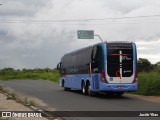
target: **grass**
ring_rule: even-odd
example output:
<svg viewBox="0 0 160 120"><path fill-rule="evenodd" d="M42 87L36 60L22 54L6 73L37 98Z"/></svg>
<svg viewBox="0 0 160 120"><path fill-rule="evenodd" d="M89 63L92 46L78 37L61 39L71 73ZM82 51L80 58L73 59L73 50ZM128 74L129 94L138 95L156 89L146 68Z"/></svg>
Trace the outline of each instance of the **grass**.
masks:
<svg viewBox="0 0 160 120"><path fill-rule="evenodd" d="M12 80L17 79L15 80L27 79L38 80L36 79L48 80L53 81L58 83L59 81L59 71L58 71L54 69L48 69L50 68L42 69L32 69L26 70L28 69L19 70L15 70L11 68L5 68L7 69L0 70L0 80Z"/></svg>
<svg viewBox="0 0 160 120"><path fill-rule="evenodd" d="M147 73L143 72L139 73L138 78L138 89L137 94L146 95L160 95L160 71L158 70L154 70L152 71Z"/></svg>
<svg viewBox="0 0 160 120"><path fill-rule="evenodd" d="M11 100L9 99L13 100L16 100L17 96L16 98L16 94L12 91L9 91L7 96L7 100Z"/></svg>
<svg viewBox="0 0 160 120"><path fill-rule="evenodd" d="M27 105L36 106L36 102L33 100L29 100L26 96L25 99L21 102L25 105Z"/></svg>

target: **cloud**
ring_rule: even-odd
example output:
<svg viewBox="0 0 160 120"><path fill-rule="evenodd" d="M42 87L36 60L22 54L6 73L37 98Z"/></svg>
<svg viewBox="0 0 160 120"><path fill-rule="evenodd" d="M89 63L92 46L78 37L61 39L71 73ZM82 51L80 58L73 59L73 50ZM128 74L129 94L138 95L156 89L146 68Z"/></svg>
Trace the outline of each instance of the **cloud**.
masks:
<svg viewBox="0 0 160 120"><path fill-rule="evenodd" d="M153 63L159 61L159 51L160 29L158 21L159 21L160 17L141 18L123 19L110 19L103 21L93 21L79 22L81 21L73 22L52 22L58 20L72 20L95 19L108 18L141 16L150 15L160 14L160 0L149 1L151 0L120 0L61 0L13 0L3 0L2 3L3 4L0 8L0 55L1 53L0 62L0 68L8 67L21 68L49 67L51 68L55 67L65 53L87 46L100 42L99 38L95 37L95 40L78 40L76 30L94 30L96 34L99 34L104 41L132 41L136 42L138 50L138 57L145 57ZM19 23L12 23L19 20L23 21ZM6 20L11 21L7 23L1 22ZM40 22L26 22L28 21L42 21Z"/></svg>
<svg viewBox="0 0 160 120"><path fill-rule="evenodd" d="M0 15L4 17L15 17L16 19L17 15L19 17L25 17L32 16L39 10L46 5L46 1L42 0L37 0L39 1L35 0L13 0L15 1L11 0L5 0L1 1L2 5L0 9Z"/></svg>
<svg viewBox="0 0 160 120"><path fill-rule="evenodd" d="M139 58L146 58L150 60L148 61L152 61L150 62L155 63L159 61L160 56L159 51L160 39L156 40L158 39L154 39L149 41L142 40L135 43L137 43L138 55Z"/></svg>

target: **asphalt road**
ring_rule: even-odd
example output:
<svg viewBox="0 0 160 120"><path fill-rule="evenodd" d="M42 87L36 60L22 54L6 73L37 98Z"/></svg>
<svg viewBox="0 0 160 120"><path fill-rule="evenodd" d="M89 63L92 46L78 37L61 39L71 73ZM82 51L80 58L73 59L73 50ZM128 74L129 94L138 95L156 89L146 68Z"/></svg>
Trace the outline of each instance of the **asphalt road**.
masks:
<svg viewBox="0 0 160 120"><path fill-rule="evenodd" d="M160 111L160 102L152 102L139 99L133 96L129 96L125 95L121 98L109 97L105 95L101 95L96 97L91 97L82 95L80 92L72 91L64 91L63 88L59 87L59 84L48 81L40 80L12 80L8 81L0 81L0 85L6 86L13 89L18 92L26 95L33 96L45 102L45 103L53 108L58 111ZM159 120L160 118L160 117L150 118L152 117L142 117L144 118L136 117L132 118L124 117L117 118L113 117L114 118L106 117L107 118L101 117L102 118L94 117L95 118L87 117L80 117L82 118L77 118L75 119L98 120L102 119L107 120L117 120L115 119L122 120L150 120ZM72 119L74 118L69 118Z"/></svg>

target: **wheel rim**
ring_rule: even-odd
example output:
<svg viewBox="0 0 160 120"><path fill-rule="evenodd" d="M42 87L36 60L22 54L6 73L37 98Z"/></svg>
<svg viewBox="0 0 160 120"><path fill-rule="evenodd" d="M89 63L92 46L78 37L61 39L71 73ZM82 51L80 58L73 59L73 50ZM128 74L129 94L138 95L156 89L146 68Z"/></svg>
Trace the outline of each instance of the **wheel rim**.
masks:
<svg viewBox="0 0 160 120"><path fill-rule="evenodd" d="M83 82L83 85L82 92L85 93L85 86Z"/></svg>
<svg viewBox="0 0 160 120"><path fill-rule="evenodd" d="M90 88L91 86L89 84L88 89L88 94L91 95L91 89Z"/></svg>

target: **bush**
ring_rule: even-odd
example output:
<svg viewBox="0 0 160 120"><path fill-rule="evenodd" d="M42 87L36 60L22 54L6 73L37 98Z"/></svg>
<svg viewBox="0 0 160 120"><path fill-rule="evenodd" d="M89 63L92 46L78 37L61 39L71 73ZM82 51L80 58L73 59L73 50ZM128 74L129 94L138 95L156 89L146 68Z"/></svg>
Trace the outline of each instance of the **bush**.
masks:
<svg viewBox="0 0 160 120"><path fill-rule="evenodd" d="M59 72L56 70L48 68L42 69L37 68L35 69L27 69L19 70L15 70L12 68L6 68L1 70L0 71L0 79L3 80L19 79L32 79L36 80L34 79L50 80L55 82L59 82Z"/></svg>
<svg viewBox="0 0 160 120"><path fill-rule="evenodd" d="M146 73L144 72L140 72L138 76L138 87L139 85L138 89L138 93L137 91L138 94L147 95L160 95L160 67L156 67L155 69L150 72Z"/></svg>

